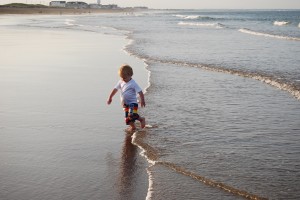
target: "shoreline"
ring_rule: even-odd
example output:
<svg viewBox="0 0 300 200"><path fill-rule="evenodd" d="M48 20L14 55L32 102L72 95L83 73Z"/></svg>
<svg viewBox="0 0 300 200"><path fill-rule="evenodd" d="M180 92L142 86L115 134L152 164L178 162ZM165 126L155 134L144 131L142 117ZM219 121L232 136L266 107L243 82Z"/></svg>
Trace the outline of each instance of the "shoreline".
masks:
<svg viewBox="0 0 300 200"><path fill-rule="evenodd" d="M141 9L130 8L110 9L93 9L89 8L85 9L62 8L53 8L49 7L41 8L25 8L5 7L0 7L0 15L9 14L17 14L21 15L25 14L40 15L56 15L75 14L73 15L81 14L85 14L104 13L113 13L132 12L136 12L140 10Z"/></svg>

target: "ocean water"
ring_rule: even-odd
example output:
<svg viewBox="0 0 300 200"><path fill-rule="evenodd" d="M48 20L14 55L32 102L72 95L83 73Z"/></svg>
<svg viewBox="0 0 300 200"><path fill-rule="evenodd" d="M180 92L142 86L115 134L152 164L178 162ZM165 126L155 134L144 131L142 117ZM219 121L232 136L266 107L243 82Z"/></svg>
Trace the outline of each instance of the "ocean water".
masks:
<svg viewBox="0 0 300 200"><path fill-rule="evenodd" d="M177 10L175 11L157 11L141 13L129 13L117 16L113 15L91 16L76 18L76 25L82 28L111 27L126 33L131 42L125 49L132 55L144 60L150 73L150 85L146 93L147 107L145 114L151 127L143 134L137 132L132 142L143 149L143 154L148 160L150 166L147 170L149 181L147 199L238 199L242 198L257 199L298 199L300 194L298 189L300 185L300 95L300 42L300 10L267 11L195 10Z"/></svg>
<svg viewBox="0 0 300 200"><path fill-rule="evenodd" d="M292 10L156 10L144 12L113 14L44 17L30 21L26 26L44 28L81 30L83 31L126 36L128 40L125 50L134 57L143 60L149 73L149 84L146 90L146 108L141 110L147 119L148 127L144 130L134 133L131 143L140 148L141 155L148 161L148 166L140 165L148 176L148 192L144 199L239 199L243 198L254 199L299 199L300 195L300 77L300 10Z"/></svg>

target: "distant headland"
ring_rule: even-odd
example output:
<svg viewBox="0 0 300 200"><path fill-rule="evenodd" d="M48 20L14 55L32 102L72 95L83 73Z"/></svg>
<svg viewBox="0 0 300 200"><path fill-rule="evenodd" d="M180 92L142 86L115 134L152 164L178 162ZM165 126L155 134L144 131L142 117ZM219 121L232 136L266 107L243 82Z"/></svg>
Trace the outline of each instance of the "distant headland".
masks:
<svg viewBox="0 0 300 200"><path fill-rule="evenodd" d="M97 4L88 4L84 2L78 1L72 1L68 2L64 1L51 1L48 6L41 4L33 4L15 3L0 5L0 14L61 14L59 15L66 14L81 14L96 13L127 12L131 12L135 11L149 9L146 7L130 7L122 8L115 4L105 5L100 4L99 0Z"/></svg>

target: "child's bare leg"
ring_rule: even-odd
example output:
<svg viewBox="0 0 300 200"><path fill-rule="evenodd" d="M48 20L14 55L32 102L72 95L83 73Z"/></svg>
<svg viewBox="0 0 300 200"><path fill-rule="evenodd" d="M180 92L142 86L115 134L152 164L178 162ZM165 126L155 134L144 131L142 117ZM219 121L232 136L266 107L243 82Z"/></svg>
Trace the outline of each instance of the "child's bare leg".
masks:
<svg viewBox="0 0 300 200"><path fill-rule="evenodd" d="M136 129L134 122L130 122L129 127L130 125L131 131L135 131Z"/></svg>
<svg viewBox="0 0 300 200"><path fill-rule="evenodd" d="M137 120L139 120L141 124L141 128L145 128L146 122L144 117L139 117L139 119Z"/></svg>

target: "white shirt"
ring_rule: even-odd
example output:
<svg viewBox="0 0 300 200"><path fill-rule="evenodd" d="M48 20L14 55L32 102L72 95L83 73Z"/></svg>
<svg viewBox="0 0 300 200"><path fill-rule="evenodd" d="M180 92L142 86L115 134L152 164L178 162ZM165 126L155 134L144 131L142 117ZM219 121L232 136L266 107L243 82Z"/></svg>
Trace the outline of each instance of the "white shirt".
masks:
<svg viewBox="0 0 300 200"><path fill-rule="evenodd" d="M136 82L132 79L130 81L126 82L122 80L119 80L115 87L115 89L117 89L121 91L121 96L120 94L121 100L122 102L126 104L137 103L137 93L141 92L142 90Z"/></svg>

